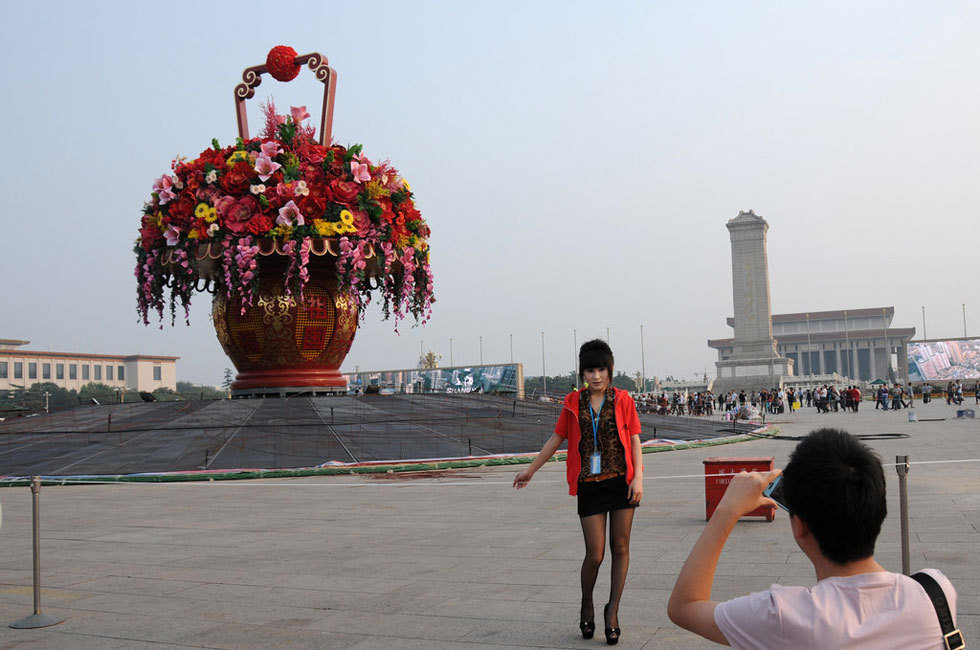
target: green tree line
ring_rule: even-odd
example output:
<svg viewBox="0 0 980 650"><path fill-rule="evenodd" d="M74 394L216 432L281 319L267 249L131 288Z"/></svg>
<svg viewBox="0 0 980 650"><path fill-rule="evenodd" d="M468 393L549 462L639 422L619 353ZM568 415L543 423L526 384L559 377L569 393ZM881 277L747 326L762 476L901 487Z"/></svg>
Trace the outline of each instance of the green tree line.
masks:
<svg viewBox="0 0 980 650"><path fill-rule="evenodd" d="M14 388L0 391L0 410L7 414L44 412L47 399L47 406L50 411L60 410L81 404L90 403L93 398L102 404L124 402L135 402L143 401L138 391L120 389L96 382L87 383L78 390L63 388L51 382L34 383L28 388ZM210 399L220 399L227 396L226 392L215 387L178 381L176 391L166 388L159 388L151 393L157 401L168 401Z"/></svg>

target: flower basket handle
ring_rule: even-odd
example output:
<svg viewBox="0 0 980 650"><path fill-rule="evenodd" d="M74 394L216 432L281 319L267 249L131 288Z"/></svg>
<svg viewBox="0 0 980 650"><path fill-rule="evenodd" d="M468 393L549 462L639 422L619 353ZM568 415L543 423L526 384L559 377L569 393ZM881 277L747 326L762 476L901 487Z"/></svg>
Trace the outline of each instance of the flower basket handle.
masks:
<svg viewBox="0 0 980 650"><path fill-rule="evenodd" d="M332 125L337 74L328 64L327 57L315 52L296 56L293 62L298 66L307 65L324 85L319 141L322 146L331 146ZM263 64L245 69L242 74L243 82L237 85L234 90L239 137L246 141L249 137L245 101L255 95L255 88L261 84L262 75L269 72L268 66Z"/></svg>

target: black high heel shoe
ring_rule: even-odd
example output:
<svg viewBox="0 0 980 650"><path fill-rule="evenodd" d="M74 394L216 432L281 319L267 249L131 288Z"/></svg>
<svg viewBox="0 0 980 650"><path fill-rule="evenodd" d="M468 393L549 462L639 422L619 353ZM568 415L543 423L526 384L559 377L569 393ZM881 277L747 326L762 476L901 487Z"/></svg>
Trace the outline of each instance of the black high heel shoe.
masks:
<svg viewBox="0 0 980 650"><path fill-rule="evenodd" d="M604 608L604 623L606 623L605 632L606 641L608 645L615 645L618 643L621 632L620 627L608 627L608 610L609 606L607 603Z"/></svg>
<svg viewBox="0 0 980 650"><path fill-rule="evenodd" d="M580 629L584 639L592 639L596 628L594 618L594 613L591 621L586 621L584 615L584 606L580 612Z"/></svg>

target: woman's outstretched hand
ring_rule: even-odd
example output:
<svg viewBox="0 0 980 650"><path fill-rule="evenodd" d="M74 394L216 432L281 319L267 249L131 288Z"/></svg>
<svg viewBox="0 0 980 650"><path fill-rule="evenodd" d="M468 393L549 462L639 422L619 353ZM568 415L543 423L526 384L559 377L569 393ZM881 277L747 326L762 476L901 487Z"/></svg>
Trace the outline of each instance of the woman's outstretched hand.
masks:
<svg viewBox="0 0 980 650"><path fill-rule="evenodd" d="M513 485L516 489L520 489L526 486L530 481L533 476L534 472L530 470L530 466L519 472L514 478Z"/></svg>

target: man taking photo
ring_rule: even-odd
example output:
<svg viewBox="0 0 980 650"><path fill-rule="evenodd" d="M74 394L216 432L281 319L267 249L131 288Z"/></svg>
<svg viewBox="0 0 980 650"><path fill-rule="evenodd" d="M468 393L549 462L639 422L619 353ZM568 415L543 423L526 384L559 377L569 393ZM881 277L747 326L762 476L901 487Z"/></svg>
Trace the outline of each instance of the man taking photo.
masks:
<svg viewBox="0 0 980 650"><path fill-rule="evenodd" d="M910 577L886 571L873 558L875 543L886 515L885 479L880 460L869 448L848 433L830 428L814 431L796 446L784 471L737 474L691 552L677 580L668 605L668 615L674 623L715 642L741 648L947 648L934 605L924 588ZM782 473L782 503L789 509L792 534L797 544L813 564L818 582L811 588L773 584L770 589L720 603L711 600L711 590L718 559L728 537L740 517L763 505L776 505L762 493L768 484ZM948 579L936 569L925 570L944 592L955 627L956 593Z"/></svg>

